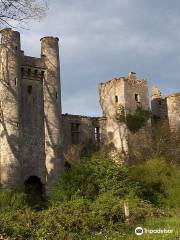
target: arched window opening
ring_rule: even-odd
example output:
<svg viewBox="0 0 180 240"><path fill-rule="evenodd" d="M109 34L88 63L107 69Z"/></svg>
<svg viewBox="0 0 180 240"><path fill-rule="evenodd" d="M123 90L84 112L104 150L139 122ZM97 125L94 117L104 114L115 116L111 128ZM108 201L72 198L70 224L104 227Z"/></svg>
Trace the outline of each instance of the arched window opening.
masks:
<svg viewBox="0 0 180 240"><path fill-rule="evenodd" d="M25 188L25 192L28 196L29 201L32 205L39 201L40 200L42 200L43 196L43 185L39 177L35 176L31 176L24 182Z"/></svg>

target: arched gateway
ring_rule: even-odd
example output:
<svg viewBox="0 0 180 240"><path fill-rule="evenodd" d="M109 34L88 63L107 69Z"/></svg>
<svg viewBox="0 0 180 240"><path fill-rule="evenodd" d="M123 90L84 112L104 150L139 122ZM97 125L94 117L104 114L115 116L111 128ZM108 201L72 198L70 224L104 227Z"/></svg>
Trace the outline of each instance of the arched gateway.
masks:
<svg viewBox="0 0 180 240"><path fill-rule="evenodd" d="M27 180L26 179L24 183L25 185L25 193L35 195L40 197L41 198L42 198L44 194L43 185L40 178L36 176L30 176Z"/></svg>

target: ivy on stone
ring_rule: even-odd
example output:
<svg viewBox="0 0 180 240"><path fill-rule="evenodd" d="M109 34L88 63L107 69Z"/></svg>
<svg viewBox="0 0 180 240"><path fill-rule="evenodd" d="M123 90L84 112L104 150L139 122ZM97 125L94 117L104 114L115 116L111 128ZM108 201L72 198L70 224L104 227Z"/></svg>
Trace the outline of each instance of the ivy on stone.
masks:
<svg viewBox="0 0 180 240"><path fill-rule="evenodd" d="M116 116L117 121L121 123L125 123L130 131L133 133L135 133L141 129L141 128L145 126L147 122L150 117L150 112L146 110L142 109L142 107L137 107L137 108L134 114L129 114L131 113L125 114L125 110L123 106L121 105L120 105L117 110L117 118Z"/></svg>
<svg viewBox="0 0 180 240"><path fill-rule="evenodd" d="M124 106L120 104L119 104L117 108L117 112L115 113L117 113L116 117L117 121L119 121L121 123L125 123L126 122L125 111Z"/></svg>

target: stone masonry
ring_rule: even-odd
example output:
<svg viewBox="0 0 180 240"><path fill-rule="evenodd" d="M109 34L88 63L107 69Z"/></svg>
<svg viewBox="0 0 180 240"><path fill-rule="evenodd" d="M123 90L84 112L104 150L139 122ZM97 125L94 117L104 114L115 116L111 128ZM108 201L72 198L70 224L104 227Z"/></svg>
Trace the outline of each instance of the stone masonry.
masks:
<svg viewBox="0 0 180 240"><path fill-rule="evenodd" d="M172 131L179 131L180 129L180 93L176 93L163 98L161 93L159 89L158 88L154 86L152 90L152 98L151 102L152 114L152 121L154 122L161 121L167 121L169 126Z"/></svg>
<svg viewBox="0 0 180 240"><path fill-rule="evenodd" d="M100 103L103 113L103 117L91 117L67 114L62 114L61 103L60 63L58 38L48 36L41 39L41 54L40 58L36 58L29 56L25 56L21 48L20 34L12 29L7 28L0 31L1 38L0 41L0 183L1 187L10 188L24 188L25 183L32 178L36 178L42 185L47 193L52 189L60 174L64 169L64 152L67 152L73 145L83 145L87 143L91 143L102 149L111 145L115 151L124 155L128 154L129 141L132 136L129 132L125 123L118 123L116 117L118 110L123 107L125 114L134 113L138 107L148 111L150 110L149 103L148 88L148 84L146 80L139 80L133 71L126 77L115 78L108 82L99 84ZM163 99L158 88L154 87L152 95L152 122L167 119L171 130L176 130L180 128L180 93L173 94Z"/></svg>
<svg viewBox="0 0 180 240"><path fill-rule="evenodd" d="M63 170L62 143L61 99L60 84L60 72L59 53L58 38L50 37L41 38L41 58L34 58L29 56L25 56L23 51L21 50L20 35L19 33L10 29L3 29L1 32L0 57L0 91L1 97L0 108L1 112L0 139L0 178L2 187L12 187L19 188L23 187L25 181L30 177L35 176L40 179L41 182L45 187L48 192L57 180L61 170Z"/></svg>
<svg viewBox="0 0 180 240"><path fill-rule="evenodd" d="M128 152L128 142L130 135L130 133L125 123L119 123L116 118L118 113L118 109L123 107L126 116L128 113L133 114L136 110L138 106L145 110L149 111L148 88L146 80L138 80L135 73L132 72L126 77L115 78L105 83L100 83L99 85L100 103L103 111L103 115L105 119L103 125L106 125L102 129L102 133L104 141L104 145L109 145L110 143L113 149L117 151L126 155Z"/></svg>

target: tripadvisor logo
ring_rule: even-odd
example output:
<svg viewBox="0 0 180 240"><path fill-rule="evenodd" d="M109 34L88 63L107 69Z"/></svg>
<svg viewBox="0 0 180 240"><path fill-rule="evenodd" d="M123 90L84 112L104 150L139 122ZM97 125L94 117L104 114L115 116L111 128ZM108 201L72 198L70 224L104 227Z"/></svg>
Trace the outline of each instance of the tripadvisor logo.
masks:
<svg viewBox="0 0 180 240"><path fill-rule="evenodd" d="M135 230L135 234L139 236L143 234L144 232L143 228L141 227L137 227Z"/></svg>
<svg viewBox="0 0 180 240"><path fill-rule="evenodd" d="M138 236L140 236L144 234L172 234L173 232L173 230L171 229L159 229L161 228L155 229L151 229L139 227L138 226L135 230L135 234Z"/></svg>

